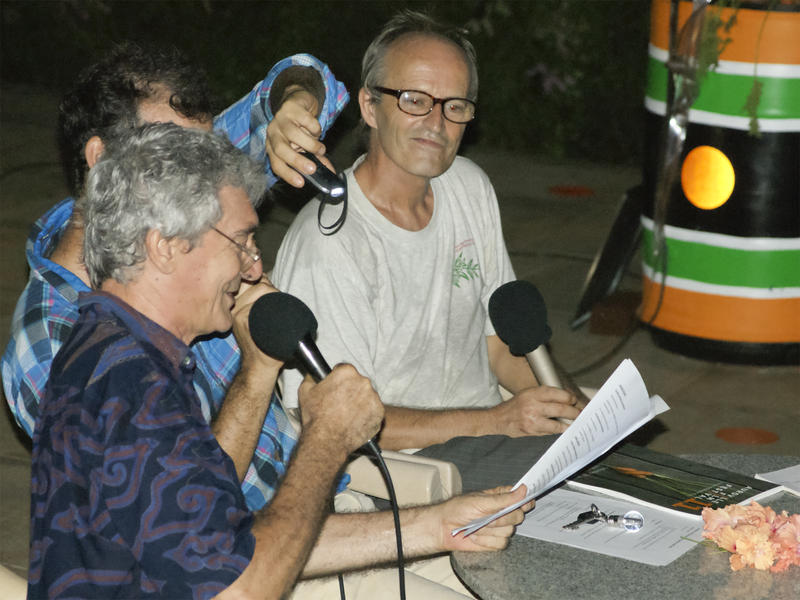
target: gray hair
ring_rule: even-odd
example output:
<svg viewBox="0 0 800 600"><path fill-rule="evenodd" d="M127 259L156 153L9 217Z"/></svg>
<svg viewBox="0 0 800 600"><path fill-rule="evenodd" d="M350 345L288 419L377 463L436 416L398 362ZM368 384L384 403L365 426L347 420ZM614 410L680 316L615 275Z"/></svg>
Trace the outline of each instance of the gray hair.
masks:
<svg viewBox="0 0 800 600"><path fill-rule="evenodd" d="M229 186L245 189L254 208L260 204L266 188L266 180L262 169L227 140L214 133L182 128L174 124L149 124L109 139L100 159L90 172L84 197L81 201L85 221L84 260L92 286L96 288L104 281L110 279L127 284L140 269L146 257L145 239L149 230L159 230L164 237L186 239L192 248L202 234L208 231L223 215L217 194L222 187Z"/></svg>
<svg viewBox="0 0 800 600"><path fill-rule="evenodd" d="M385 56L390 46L401 37L408 34L419 34L442 38L455 44L463 51L469 74L467 97L473 101L477 100L478 84L477 59L475 49L465 36L466 30L445 26L424 13L405 9L393 16L369 45L362 60L362 87L369 91L374 102L378 102L381 97L375 90L376 86L384 85L386 75L385 68Z"/></svg>

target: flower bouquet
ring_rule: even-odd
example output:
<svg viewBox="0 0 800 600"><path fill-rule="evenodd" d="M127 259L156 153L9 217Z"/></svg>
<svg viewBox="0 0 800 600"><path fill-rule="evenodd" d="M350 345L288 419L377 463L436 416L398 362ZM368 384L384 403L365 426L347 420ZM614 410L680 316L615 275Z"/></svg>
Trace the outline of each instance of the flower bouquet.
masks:
<svg viewBox="0 0 800 600"><path fill-rule="evenodd" d="M702 512L704 523L703 537L714 541L719 547L731 552L730 561L732 570L736 571L748 566L758 569L779 572L785 571L790 565L800 566L800 514L789 515L785 510L779 514L769 507L764 507L754 501L745 506L734 504L718 509L705 508Z"/></svg>

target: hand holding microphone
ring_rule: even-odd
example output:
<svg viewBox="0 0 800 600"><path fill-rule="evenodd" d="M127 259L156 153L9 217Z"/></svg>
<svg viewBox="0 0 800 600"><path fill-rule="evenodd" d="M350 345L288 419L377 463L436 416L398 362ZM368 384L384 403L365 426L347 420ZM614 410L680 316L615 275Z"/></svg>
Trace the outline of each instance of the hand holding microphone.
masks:
<svg viewBox="0 0 800 600"><path fill-rule="evenodd" d="M351 364L340 364L335 366L329 375L315 385L307 380L302 382L298 391L299 405L301 409L301 418L304 431L316 430L320 435L321 439L341 443L348 455L354 452L364 453L372 456L379 451L374 438L379 432L384 416L384 408L369 380L361 375Z"/></svg>
<svg viewBox="0 0 800 600"><path fill-rule="evenodd" d="M311 174L304 172L302 174L306 181L312 184L323 196L328 203L337 204L346 198L346 181L323 164L317 156L311 153L305 152L301 152L300 154L314 163L317 169Z"/></svg>
<svg viewBox="0 0 800 600"><path fill-rule="evenodd" d="M249 324L249 315L252 307L259 297L277 291L266 276L262 275L258 282L253 282L242 280L235 298L235 303L232 309L233 332L240 349L241 357L240 374L244 374L255 388L264 390L267 399L282 366L283 362L271 356L264 354L256 345L250 333Z"/></svg>
<svg viewBox="0 0 800 600"><path fill-rule="evenodd" d="M489 315L498 337L507 345L513 356L525 356L540 385L563 390L564 387L545 345L553 334L547 322L547 312L543 297L539 291L532 283L522 280L509 282L499 287L492 295L489 302ZM522 414L539 416L546 411L568 412L572 414L572 418L559 415L551 415L566 425L570 424L578 412L574 407L575 400L569 392L564 391L551 398L539 398L545 402L536 403L531 399L532 406L526 407ZM533 395L532 391L524 390L522 394ZM562 406L568 399L569 407ZM554 389L549 395L557 394ZM545 392L538 391L537 397Z"/></svg>
<svg viewBox="0 0 800 600"><path fill-rule="evenodd" d="M302 188L305 180L301 176L308 164L299 152L325 153L325 146L319 139L322 133L322 127L316 116L319 108L318 102L312 93L305 90L296 89L286 97L267 126L265 145L271 169L275 175L295 188Z"/></svg>
<svg viewBox="0 0 800 600"><path fill-rule="evenodd" d="M255 301L249 315L249 328L254 342L262 352L284 362L294 359L300 362L318 385L312 388L306 382L300 389L300 396L303 424L328 431L332 440L341 441L351 453L367 441L367 446L376 446L371 438L379 432L384 412L384 408L369 380L361 375L351 365L339 365L332 371L314 342L317 326L316 320L310 309L297 297L281 292L275 292L261 297Z"/></svg>

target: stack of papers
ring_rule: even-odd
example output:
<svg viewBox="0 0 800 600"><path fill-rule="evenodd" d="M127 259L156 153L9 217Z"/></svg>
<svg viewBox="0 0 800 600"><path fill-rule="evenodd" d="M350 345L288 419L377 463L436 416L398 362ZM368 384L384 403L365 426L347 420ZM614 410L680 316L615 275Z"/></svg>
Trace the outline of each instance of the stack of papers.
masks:
<svg viewBox="0 0 800 600"><path fill-rule="evenodd" d="M514 488L524 484L528 491L525 499L491 516L473 521L464 527L452 531L452 536L462 532L467 536L495 519L514 510L533 499L538 497L605 453L620 441L657 415L669 409L665 402L658 396L649 396L640 374L630 359L625 359L608 379L573 423L517 483Z"/></svg>

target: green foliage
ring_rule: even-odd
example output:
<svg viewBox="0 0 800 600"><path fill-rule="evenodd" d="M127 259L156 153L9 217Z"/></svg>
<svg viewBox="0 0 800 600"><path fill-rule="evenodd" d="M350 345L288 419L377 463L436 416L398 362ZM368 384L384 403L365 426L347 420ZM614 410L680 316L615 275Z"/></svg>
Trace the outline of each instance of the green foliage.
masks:
<svg viewBox="0 0 800 600"><path fill-rule="evenodd" d="M761 134L758 121L758 108L762 93L763 83L757 79L758 59L758 48L763 35L764 28L769 12L777 6L779 0L769 0L759 30L756 46L756 55L753 60L755 64L753 78L753 84L743 107L749 116L749 134L754 137L760 138Z"/></svg>
<svg viewBox="0 0 800 600"><path fill-rule="evenodd" d="M743 108L746 111L750 118L749 123L749 134L754 137L761 137L760 129L758 124L757 111L760 102L763 85L763 83L754 77L753 83Z"/></svg>
<svg viewBox="0 0 800 600"><path fill-rule="evenodd" d="M491 17L492 27L473 36L480 60L481 86L477 125L480 140L511 149L534 152L557 158L565 157L634 162L638 159L642 139L643 105L649 24L649 3L644 1L541 0L536 2L506 2L486 3L501 6Z"/></svg>
<svg viewBox="0 0 800 600"><path fill-rule="evenodd" d="M468 281L477 278L479 275L480 269L479 264L475 263L472 258L468 262L464 260L462 252L454 259L452 274L452 282L454 287L460 287L460 280L462 279Z"/></svg>
<svg viewBox="0 0 800 600"><path fill-rule="evenodd" d="M736 21L738 7L740 0L727 1L721 0L721 2L713 6L709 6L705 11L705 18L701 34L698 51L697 84L701 88L703 80L709 71L715 70L719 63L719 57L731 40L729 33ZM734 11L728 20L723 20L721 16L721 10L729 5L733 5Z"/></svg>
<svg viewBox="0 0 800 600"><path fill-rule="evenodd" d="M44 85L60 95L82 67L98 59L114 43L123 39L177 45L207 70L213 88L223 106L246 94L277 60L295 52L309 52L326 61L355 97L360 77L360 59L369 41L394 12L404 7L430 11L443 21L469 28L478 53L481 83L477 119L468 129L465 144L477 142L549 156L637 162L640 156L650 3L645 0L461 0L429 2L330 0L285 1L155 0L1 0L2 28L0 72L3 81ZM358 122L357 102L352 101L333 133L349 130Z"/></svg>
<svg viewBox="0 0 800 600"><path fill-rule="evenodd" d="M730 31L737 22L738 11L742 4L742 0L720 0L707 9L698 55L698 67L697 71L698 85L702 86L702 80L708 72L715 69L719 62L719 57L727 45L731 42ZM761 25L756 43L756 50L753 59L754 64L753 83L742 108L749 115L749 134L754 137L761 137L758 121L758 111L763 87L763 83L757 79L758 60L758 49L769 12L777 6L779 0L767 0ZM726 20L722 19L721 11L727 8L732 9L732 15Z"/></svg>

